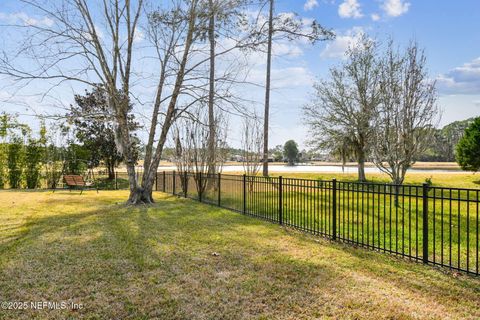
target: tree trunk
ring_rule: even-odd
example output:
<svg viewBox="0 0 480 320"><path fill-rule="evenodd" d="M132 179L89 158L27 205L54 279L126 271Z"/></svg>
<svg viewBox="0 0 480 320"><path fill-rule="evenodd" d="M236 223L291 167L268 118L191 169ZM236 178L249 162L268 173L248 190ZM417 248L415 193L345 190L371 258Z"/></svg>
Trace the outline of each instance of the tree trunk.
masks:
<svg viewBox="0 0 480 320"><path fill-rule="evenodd" d="M130 193L129 198L127 204L137 205L140 204L149 204L154 203L152 194L152 190L151 186L153 186L153 183L149 184L146 185L151 187L145 188L138 186L135 187L134 190L130 190Z"/></svg>
<svg viewBox="0 0 480 320"><path fill-rule="evenodd" d="M396 173L394 173L394 176L392 180L392 183L395 185L393 186L394 192L394 203L395 207L398 207L399 205L399 198L400 188L400 184L398 180L398 177ZM396 169L394 169L394 172L395 172Z"/></svg>
<svg viewBox="0 0 480 320"><path fill-rule="evenodd" d="M358 180L361 182L366 182L365 169L365 154L363 150L358 150Z"/></svg>
<svg viewBox="0 0 480 320"><path fill-rule="evenodd" d="M394 170L392 170L392 182L394 185L394 203L397 208L400 204L399 201L400 190L404 180L405 172L401 166L399 165L394 165L390 167Z"/></svg>
<svg viewBox="0 0 480 320"><path fill-rule="evenodd" d="M111 109L116 111L115 112L117 124L115 132L115 140L118 149L123 156L127 169L130 194L126 204L133 204L142 203L143 201L142 197L139 197L139 193L136 174L135 171L135 159L133 153L131 140L127 116L127 105L124 105L129 101L119 101L115 96L116 93L110 92L109 104Z"/></svg>
<svg viewBox="0 0 480 320"><path fill-rule="evenodd" d="M273 32L273 14L274 0L270 0L269 17L268 45L267 52L267 61L266 84L265 100L264 127L264 134L263 157L263 176L268 176L268 149L269 127L269 115L270 93L271 71L272 40Z"/></svg>
<svg viewBox="0 0 480 320"><path fill-rule="evenodd" d="M181 183L182 193L186 196L188 192L188 172L184 171L186 172L179 172L179 176L181 177Z"/></svg>
<svg viewBox="0 0 480 320"><path fill-rule="evenodd" d="M209 22L209 26L208 35L210 46L210 62L209 88L208 111L209 130L208 145L208 164L207 174L214 176L216 169L216 157L215 153L216 135L216 128L214 110L214 101L215 79L215 14L214 9L213 0L209 0L210 13Z"/></svg>
<svg viewBox="0 0 480 320"><path fill-rule="evenodd" d="M192 45L195 28L196 16L196 9L197 1L191 1L189 24L187 36L185 43L185 47L178 71L176 77L175 83L171 95L161 132L156 148L155 153L148 165L148 170L145 169L141 186L137 186L136 180L133 189L130 183L130 192L129 203L133 204L154 203L152 193L158 167L163 151L167 136L173 122L176 111L176 106L185 74L185 70L190 51ZM130 180L130 173L129 175L129 182Z"/></svg>
<svg viewBox="0 0 480 320"><path fill-rule="evenodd" d="M110 180L114 180L115 178L115 161L113 160L109 161L107 161L107 165L108 179Z"/></svg>
<svg viewBox="0 0 480 320"><path fill-rule="evenodd" d="M163 89L165 81L166 76L165 71L169 56L167 56L161 64L161 69L159 83L157 87L157 92L151 119L149 135L148 141L146 145L145 155L144 162L144 174L143 179L145 179L146 175L149 171L153 150L153 145L156 133L156 128L158 124L158 117L161 104Z"/></svg>

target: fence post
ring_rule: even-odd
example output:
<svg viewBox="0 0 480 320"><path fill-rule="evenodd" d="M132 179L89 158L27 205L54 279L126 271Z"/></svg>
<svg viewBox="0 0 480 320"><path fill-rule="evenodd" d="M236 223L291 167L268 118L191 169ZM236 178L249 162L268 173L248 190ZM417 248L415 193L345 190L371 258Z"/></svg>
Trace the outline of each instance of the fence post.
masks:
<svg viewBox="0 0 480 320"><path fill-rule="evenodd" d="M155 191L158 191L158 172L156 172L155 175Z"/></svg>
<svg viewBox="0 0 480 320"><path fill-rule="evenodd" d="M198 193L199 201L202 202L202 186L203 188L202 183L202 173L200 170L199 174L198 183L199 181L198 186Z"/></svg>
<svg viewBox="0 0 480 320"><path fill-rule="evenodd" d="M164 170L163 172L163 192L167 191L166 190L166 174Z"/></svg>
<svg viewBox="0 0 480 320"><path fill-rule="evenodd" d="M245 215L246 211L246 193L247 195L246 190L246 174L243 174L243 212Z"/></svg>
<svg viewBox="0 0 480 320"><path fill-rule="evenodd" d="M172 194L175 195L176 184L175 169L172 174L173 179L171 180L173 180L172 185L173 183Z"/></svg>
<svg viewBox="0 0 480 320"><path fill-rule="evenodd" d="M187 197L188 187L188 180L187 171L185 171L184 174L184 195L185 199Z"/></svg>
<svg viewBox="0 0 480 320"><path fill-rule="evenodd" d="M423 198L423 263L428 263L428 231L428 190L429 186L426 182L423 185L422 200Z"/></svg>
<svg viewBox="0 0 480 320"><path fill-rule="evenodd" d="M279 197L279 209L278 207L279 213L279 224L282 225L283 225L283 180L282 176L279 176Z"/></svg>
<svg viewBox="0 0 480 320"><path fill-rule="evenodd" d="M332 182L332 236L333 240L336 240L337 236L337 189L336 187L337 183L336 179L333 179Z"/></svg>
<svg viewBox="0 0 480 320"><path fill-rule="evenodd" d="M218 191L218 206L222 205L221 204L221 173L218 173L218 187L217 185Z"/></svg>
<svg viewBox="0 0 480 320"><path fill-rule="evenodd" d="M119 172L115 171L115 190L118 190L118 184L117 177L118 173Z"/></svg>

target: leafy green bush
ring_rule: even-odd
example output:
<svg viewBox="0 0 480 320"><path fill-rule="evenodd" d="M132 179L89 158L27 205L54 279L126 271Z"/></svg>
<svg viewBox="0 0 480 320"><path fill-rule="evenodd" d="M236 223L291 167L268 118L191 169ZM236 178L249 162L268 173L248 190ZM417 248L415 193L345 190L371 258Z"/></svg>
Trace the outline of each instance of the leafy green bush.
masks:
<svg viewBox="0 0 480 320"><path fill-rule="evenodd" d="M51 188L51 189L55 188L62 174L63 165L63 161L62 154L60 149L53 145L49 145L44 147L45 152L44 155L44 171L47 188Z"/></svg>
<svg viewBox="0 0 480 320"><path fill-rule="evenodd" d="M22 183L23 164L24 156L24 149L23 144L21 139L17 137L14 137L8 147L7 163L8 169L8 176L10 188L20 188Z"/></svg>
<svg viewBox="0 0 480 320"><path fill-rule="evenodd" d="M286 142L284 146L284 154L285 156L288 160L289 165L293 165L298 155L298 148L297 144L294 140L290 140Z"/></svg>
<svg viewBox="0 0 480 320"><path fill-rule="evenodd" d="M111 179L107 178L100 178L96 179L96 184L99 189L104 190L115 190L116 188L121 189L128 189L129 187L129 183L128 179L121 178L117 178L117 181Z"/></svg>
<svg viewBox="0 0 480 320"><path fill-rule="evenodd" d="M425 178L425 183L429 186L433 186L432 176Z"/></svg>
<svg viewBox="0 0 480 320"><path fill-rule="evenodd" d="M30 139L25 151L25 178L28 189L34 189L38 187L40 181L41 163L44 153L42 148L38 141Z"/></svg>
<svg viewBox="0 0 480 320"><path fill-rule="evenodd" d="M82 175L86 172L88 168L88 164L87 162L90 156L90 151L84 146L77 144L73 143L69 143L69 144L65 151L66 171L65 173L70 174Z"/></svg>
<svg viewBox="0 0 480 320"><path fill-rule="evenodd" d="M461 166L463 170L472 171L478 171L480 168L480 117L477 117L468 127L465 131L464 136L460 140L456 147L456 157L457 163Z"/></svg>
<svg viewBox="0 0 480 320"><path fill-rule="evenodd" d="M6 166L7 158L7 151L8 145L5 143L0 143L0 189L4 189L6 182L7 184L7 164Z"/></svg>
<svg viewBox="0 0 480 320"><path fill-rule="evenodd" d="M6 113L2 113L0 116L0 173L0 189L4 188L7 181L7 163L8 145L6 142L6 138L8 133L9 123L10 117Z"/></svg>

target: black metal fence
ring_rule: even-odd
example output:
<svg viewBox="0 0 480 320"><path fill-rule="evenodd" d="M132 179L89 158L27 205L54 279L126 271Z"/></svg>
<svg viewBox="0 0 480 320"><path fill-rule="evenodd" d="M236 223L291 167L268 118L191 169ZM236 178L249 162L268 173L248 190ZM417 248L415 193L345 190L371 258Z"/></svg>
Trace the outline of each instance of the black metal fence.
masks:
<svg viewBox="0 0 480 320"><path fill-rule="evenodd" d="M193 173L173 172L158 172L155 183L155 190L161 191L215 205L315 234L369 248L399 255L429 264L438 265L472 274L479 275L479 190L471 189L432 187L425 184L421 186L315 180L277 177L266 177L219 174L215 175L205 175Z"/></svg>
<svg viewBox="0 0 480 320"><path fill-rule="evenodd" d="M442 266L480 276L479 249L479 215L480 189L432 187L427 185L397 185L374 183L344 182L333 180L323 180L219 174L215 175L205 175L172 171L168 172L157 172L154 189L230 209L238 212L302 230L314 234L380 251L392 253L430 264ZM95 172L95 180L99 189L128 189L128 176L126 172L116 172L113 180L104 172ZM138 171L136 180L141 181L143 173ZM41 188L48 188L46 183L42 181Z"/></svg>

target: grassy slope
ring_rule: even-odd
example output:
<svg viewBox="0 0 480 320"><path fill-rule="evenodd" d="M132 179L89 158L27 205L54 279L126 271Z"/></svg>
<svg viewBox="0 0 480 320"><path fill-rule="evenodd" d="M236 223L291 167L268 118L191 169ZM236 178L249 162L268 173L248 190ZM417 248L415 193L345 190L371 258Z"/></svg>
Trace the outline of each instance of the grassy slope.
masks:
<svg viewBox="0 0 480 320"><path fill-rule="evenodd" d="M225 319L251 318L260 319L281 318L300 319L317 318L368 319L393 318L398 319L425 318L476 319L480 317L480 280L463 275L455 276L432 268L377 253L329 242L258 220L191 201L156 194L159 203L150 207L125 207L121 204L127 192L88 192L81 196L77 193L23 192L0 191L0 301L62 301L71 299L86 306L80 311L0 311L0 319L72 317L99 318Z"/></svg>

